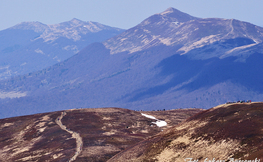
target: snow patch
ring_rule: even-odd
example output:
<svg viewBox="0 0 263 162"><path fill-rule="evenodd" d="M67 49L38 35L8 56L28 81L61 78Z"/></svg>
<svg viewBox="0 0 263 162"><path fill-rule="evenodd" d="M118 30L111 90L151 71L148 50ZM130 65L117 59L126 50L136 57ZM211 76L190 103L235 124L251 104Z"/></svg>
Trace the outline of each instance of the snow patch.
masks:
<svg viewBox="0 0 263 162"><path fill-rule="evenodd" d="M257 44L261 43L259 42L261 41L258 41L253 38L250 38Z"/></svg>
<svg viewBox="0 0 263 162"><path fill-rule="evenodd" d="M38 49L35 50L36 53L39 53L44 55L44 52L38 48Z"/></svg>
<svg viewBox="0 0 263 162"><path fill-rule="evenodd" d="M152 122L155 124L159 127L162 127L167 125L168 124L164 121L158 120L156 122Z"/></svg>
<svg viewBox="0 0 263 162"><path fill-rule="evenodd" d="M20 65L21 66L23 66L27 64L26 62L25 62Z"/></svg>
<svg viewBox="0 0 263 162"><path fill-rule="evenodd" d="M62 49L67 51L72 50L70 51L74 51L75 54L79 52L78 47L75 45L68 45L62 48Z"/></svg>
<svg viewBox="0 0 263 162"><path fill-rule="evenodd" d="M142 115L148 118L158 120L156 118L150 115L145 114L141 113Z"/></svg>
<svg viewBox="0 0 263 162"><path fill-rule="evenodd" d="M54 58L53 56L53 60L56 60L58 62L62 61L57 57L59 56L55 56Z"/></svg>
<svg viewBox="0 0 263 162"><path fill-rule="evenodd" d="M4 66L0 67L0 70L7 69L11 66L8 65L6 66Z"/></svg>
<svg viewBox="0 0 263 162"><path fill-rule="evenodd" d="M16 98L25 97L27 95L26 92L18 92L14 91L6 92L0 91L0 99L10 98L13 99L11 98Z"/></svg>
<svg viewBox="0 0 263 162"><path fill-rule="evenodd" d="M172 22L173 24L178 25L180 23L178 22Z"/></svg>
<svg viewBox="0 0 263 162"><path fill-rule="evenodd" d="M151 122L157 125L158 127L162 127L167 125L168 124L164 121L157 119L153 116L141 113L141 115L142 115L148 118L153 119L158 121L154 122Z"/></svg>

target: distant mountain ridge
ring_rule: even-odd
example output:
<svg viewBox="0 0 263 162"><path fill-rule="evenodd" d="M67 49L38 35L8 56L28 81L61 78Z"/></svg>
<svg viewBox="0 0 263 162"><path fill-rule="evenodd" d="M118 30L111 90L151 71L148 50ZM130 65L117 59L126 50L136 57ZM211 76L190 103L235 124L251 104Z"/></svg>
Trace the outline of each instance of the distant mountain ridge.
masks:
<svg viewBox="0 0 263 162"><path fill-rule="evenodd" d="M41 34L40 36L34 39L34 40L41 39L41 38L46 42L52 42L58 39L59 38L64 37L70 39L74 39L72 40L77 41L84 38L81 37L85 35L88 33L96 33L103 30L111 30L115 29L117 31L123 31L123 30L116 28L111 27L95 22L90 22L92 21L85 22L75 18L71 20L70 21L52 25L46 25L39 22L24 22L13 27L10 28L13 29L32 30L34 31Z"/></svg>
<svg viewBox="0 0 263 162"><path fill-rule="evenodd" d="M169 44L169 39L165 38L171 31L172 28L177 28L181 24L188 21L199 19L194 17L173 8L168 8L168 9L161 13L151 16L136 26L132 28L121 34L117 37L112 38L104 42L104 45L111 50L111 54L114 54L120 52L129 51L130 53L145 49L160 44Z"/></svg>
<svg viewBox="0 0 263 162"><path fill-rule="evenodd" d="M43 33L48 27L48 25L35 21L37 22L22 22L12 27L8 28L9 29L13 29L28 30L33 30L35 32L39 33Z"/></svg>
<svg viewBox="0 0 263 162"><path fill-rule="evenodd" d="M62 61L74 55L87 45L94 42L101 42L124 31L124 30L107 26L94 22L85 22L74 18L70 21L52 25L48 25L38 22L23 22L5 30L0 31L0 79L6 79L18 75L24 74L42 69Z"/></svg>
<svg viewBox="0 0 263 162"><path fill-rule="evenodd" d="M196 18L172 8L170 8L160 14L156 14L148 18L138 25L130 29L116 37L110 39L104 42L104 45L111 50L111 54L128 51L130 53L144 50L157 45L176 46L180 45L181 47L176 51L180 54L185 54L189 53L192 57L196 57L199 59L204 59L214 57L220 57L231 56L231 53L237 50L239 51L253 46L263 42L263 28L254 25L249 23L231 19L207 18L206 19ZM225 56L221 49L217 50L217 44L222 45L225 43L233 43L232 46L226 46ZM196 56L195 51L197 49L201 52L206 52L202 55ZM232 42L225 42L225 40L232 40ZM208 50L212 51L209 54ZM206 58L199 58L200 56Z"/></svg>
<svg viewBox="0 0 263 162"><path fill-rule="evenodd" d="M72 20L58 24L48 25L43 24L39 22L23 22L10 28L11 29L32 30L38 33L41 33L41 35L34 39L40 39L40 38L44 39L45 42L50 41L54 41L60 37L65 37L69 39L74 39L72 40L76 41L81 39L81 35L84 35L88 33L95 33L104 30L110 30L114 29L117 31L123 31L122 29L110 27L96 22L87 21L87 22L79 20L75 18L72 19Z"/></svg>
<svg viewBox="0 0 263 162"><path fill-rule="evenodd" d="M71 58L43 70L0 82L1 96L0 104L3 110L0 115L1 117L16 115L67 109L75 107L106 107L113 106L140 110L169 109L188 107L210 108L228 101L244 100L261 101L263 97L263 76L262 72L263 66L262 62L263 58L262 42L263 38L263 28L242 21L231 19L205 18L196 18L172 8L170 8L163 12L151 16L136 26L101 43L90 44ZM20 110L15 112L12 110Z"/></svg>

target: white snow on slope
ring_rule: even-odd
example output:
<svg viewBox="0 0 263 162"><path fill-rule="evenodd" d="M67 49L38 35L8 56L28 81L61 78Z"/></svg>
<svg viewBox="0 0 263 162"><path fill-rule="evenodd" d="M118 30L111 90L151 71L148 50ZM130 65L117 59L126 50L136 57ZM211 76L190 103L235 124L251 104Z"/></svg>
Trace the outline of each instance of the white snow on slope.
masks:
<svg viewBox="0 0 263 162"><path fill-rule="evenodd" d="M166 122L161 120L157 120L156 122L151 122L157 125L158 127L162 127L167 125L167 123Z"/></svg>
<svg viewBox="0 0 263 162"><path fill-rule="evenodd" d="M154 117L153 116L141 113L142 115L148 118L157 120L159 120Z"/></svg>
<svg viewBox="0 0 263 162"><path fill-rule="evenodd" d="M0 99L11 98L9 99L16 98L24 97L28 94L26 92L12 91L8 92L0 91Z"/></svg>
<svg viewBox="0 0 263 162"><path fill-rule="evenodd" d="M45 53L41 50L39 48L34 51L37 53L39 53L44 55Z"/></svg>
<svg viewBox="0 0 263 162"><path fill-rule="evenodd" d="M153 119L158 121L154 122L151 122L157 125L158 127L162 127L167 125L168 124L164 121L157 119L153 116L141 113L142 115L148 118Z"/></svg>

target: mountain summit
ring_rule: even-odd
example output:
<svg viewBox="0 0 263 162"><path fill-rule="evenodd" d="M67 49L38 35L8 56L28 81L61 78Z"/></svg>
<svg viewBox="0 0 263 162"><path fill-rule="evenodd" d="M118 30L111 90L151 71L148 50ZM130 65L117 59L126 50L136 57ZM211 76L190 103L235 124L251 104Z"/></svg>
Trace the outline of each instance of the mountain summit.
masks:
<svg viewBox="0 0 263 162"><path fill-rule="evenodd" d="M103 41L120 33L124 30L107 26L99 23L90 21L86 22L74 18L72 20L58 24L48 25L38 22L23 22L5 30L0 31L0 79L6 79L18 75L24 74L42 69L62 61L74 55L90 43Z"/></svg>
<svg viewBox="0 0 263 162"><path fill-rule="evenodd" d="M138 25L147 26L148 24L152 25L154 24L160 26L163 25L165 25L167 23L171 23L176 24L198 19L198 18L192 16L188 14L182 12L178 10L171 7L169 8L163 12L155 14L152 16L151 16L145 20L140 24ZM155 23L159 22L157 23L159 24L155 24Z"/></svg>
<svg viewBox="0 0 263 162"><path fill-rule="evenodd" d="M8 29L13 29L28 30L33 30L35 32L39 33L43 33L48 27L49 26L40 22L34 21L36 22L23 22L16 25Z"/></svg>
<svg viewBox="0 0 263 162"><path fill-rule="evenodd" d="M48 28L37 38L35 39L41 38L46 42L52 42L60 38L65 38L74 40L75 42L80 40L84 38L85 40L85 35L92 33L97 33L104 30L110 30L123 31L123 30L116 28L115 28L100 24L100 23L88 21L87 22L79 20L75 18L72 20L58 24L50 25L48 25Z"/></svg>
<svg viewBox="0 0 263 162"><path fill-rule="evenodd" d="M186 22L191 20L195 20L199 18L197 18L192 16L186 13L180 11L174 8L171 7L169 8L163 12L155 15L159 15L163 17L163 18L167 18L174 22Z"/></svg>
<svg viewBox="0 0 263 162"><path fill-rule="evenodd" d="M169 8L161 13L155 14L146 19L136 26L119 35L110 39L103 44L111 50L111 55L120 52L128 52L130 53L142 50L160 44L171 45L171 39L170 37L172 32L176 30L186 22L193 20L198 20L199 18L194 17L173 8ZM179 38L174 38L177 39Z"/></svg>
<svg viewBox="0 0 263 162"><path fill-rule="evenodd" d="M209 18L203 19L194 17L172 8L170 8L163 12L152 16L151 16L138 25L128 30L123 33L104 42L104 45L111 50L111 54L115 54L121 52L126 52L131 53L144 50L154 46L163 45L174 47L178 54L186 54L195 59L205 59L215 57L226 57L234 55L238 55L236 52L252 47L262 42L263 38L263 29L250 23L244 22L238 20L230 19Z"/></svg>

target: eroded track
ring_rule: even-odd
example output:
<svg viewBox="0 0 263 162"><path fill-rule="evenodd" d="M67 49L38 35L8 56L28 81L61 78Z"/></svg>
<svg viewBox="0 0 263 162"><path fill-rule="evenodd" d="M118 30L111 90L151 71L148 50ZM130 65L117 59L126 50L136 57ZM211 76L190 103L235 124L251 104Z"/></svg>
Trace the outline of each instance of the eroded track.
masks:
<svg viewBox="0 0 263 162"><path fill-rule="evenodd" d="M56 118L55 122L60 126L60 128L66 131L72 135L73 136L71 137L76 139L76 151L74 155L69 161L70 162L75 161L73 160L77 160L76 159L82 150L83 143L82 139L79 134L79 133L72 131L69 129L64 125L63 125L61 121L62 119L66 114L66 112L62 112L60 116Z"/></svg>

